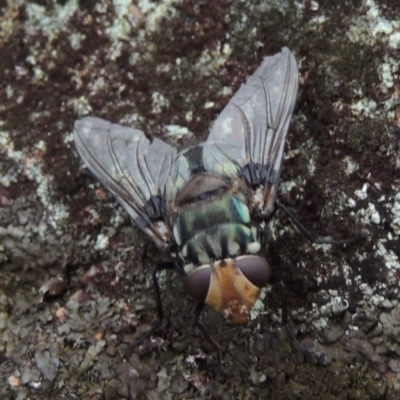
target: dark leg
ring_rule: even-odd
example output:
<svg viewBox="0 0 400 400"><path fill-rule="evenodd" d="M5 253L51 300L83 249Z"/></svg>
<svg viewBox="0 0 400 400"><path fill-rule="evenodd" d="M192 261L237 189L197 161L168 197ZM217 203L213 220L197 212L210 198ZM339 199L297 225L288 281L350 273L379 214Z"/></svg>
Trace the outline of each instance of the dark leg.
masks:
<svg viewBox="0 0 400 400"><path fill-rule="evenodd" d="M175 269L176 267L175 262L167 262L165 263L159 264L154 268L152 276L157 306L157 313L158 317L152 326L142 337L132 344L128 346L128 347L124 353L124 357L129 357L132 353L133 349L151 336L155 330L159 327L164 317L164 313L162 304L161 299L161 294L160 289L157 278L157 273L160 271L170 269Z"/></svg>
<svg viewBox="0 0 400 400"><path fill-rule="evenodd" d="M280 287L281 291L281 298L282 320L282 324L285 328L288 334L294 343L297 347L303 353L305 357L315 363L316 361L316 356L313 352L302 345L297 339L292 329L289 324L288 319L287 306L286 302L285 287L283 282L279 279L275 277L272 277L271 283L276 285Z"/></svg>
<svg viewBox="0 0 400 400"><path fill-rule="evenodd" d="M267 245L267 243L269 232L269 221L264 221L264 225L259 227L258 232L258 236L260 244L262 249L265 249Z"/></svg>
<svg viewBox="0 0 400 400"><path fill-rule="evenodd" d="M333 245L351 244L357 242L365 238L366 235L361 234L353 238L342 240L335 240L315 239L311 234L301 223L291 211L277 200L276 203L279 208L283 210L292 222L303 234L311 243L318 244L335 244Z"/></svg>
<svg viewBox="0 0 400 400"><path fill-rule="evenodd" d="M262 249L263 249L267 246L267 242L269 234L269 225L271 220L276 213L276 212L278 208L275 204L272 212L267 219L265 219L258 229L258 235L260 244Z"/></svg>
<svg viewBox="0 0 400 400"><path fill-rule="evenodd" d="M206 339L211 345L217 353L217 372L213 382L207 390L207 393L211 393L217 387L221 370L221 353L220 346L213 339L209 334L204 326L200 321L199 318L205 306L205 303L198 303L195 309L194 314L194 324L202 333Z"/></svg>

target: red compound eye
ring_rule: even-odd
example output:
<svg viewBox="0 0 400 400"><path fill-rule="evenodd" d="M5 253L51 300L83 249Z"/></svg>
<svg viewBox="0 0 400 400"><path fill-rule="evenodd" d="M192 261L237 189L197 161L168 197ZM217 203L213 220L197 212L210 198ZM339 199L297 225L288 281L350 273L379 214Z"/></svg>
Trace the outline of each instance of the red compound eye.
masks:
<svg viewBox="0 0 400 400"><path fill-rule="evenodd" d="M240 270L243 274L251 283L260 288L265 286L271 281L272 270L270 266L264 258L257 256L243 256L235 259L235 263Z"/></svg>
<svg viewBox="0 0 400 400"><path fill-rule="evenodd" d="M197 268L191 273L187 276L184 283L187 293L197 301L204 303L207 297L210 285L212 272L212 268L210 265L206 265Z"/></svg>

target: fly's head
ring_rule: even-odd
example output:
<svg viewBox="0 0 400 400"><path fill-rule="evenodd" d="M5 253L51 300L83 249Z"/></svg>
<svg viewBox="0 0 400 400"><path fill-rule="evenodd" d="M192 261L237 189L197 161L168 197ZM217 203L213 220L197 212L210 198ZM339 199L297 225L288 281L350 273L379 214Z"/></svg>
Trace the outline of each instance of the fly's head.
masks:
<svg viewBox="0 0 400 400"><path fill-rule="evenodd" d="M234 259L230 258L217 261L212 264L204 265L193 270L185 279L185 287L187 291L196 301L204 303L210 306L237 325L247 323L250 311L258 298L261 288L267 285L271 281L272 270L270 266L264 258L258 256L246 255Z"/></svg>

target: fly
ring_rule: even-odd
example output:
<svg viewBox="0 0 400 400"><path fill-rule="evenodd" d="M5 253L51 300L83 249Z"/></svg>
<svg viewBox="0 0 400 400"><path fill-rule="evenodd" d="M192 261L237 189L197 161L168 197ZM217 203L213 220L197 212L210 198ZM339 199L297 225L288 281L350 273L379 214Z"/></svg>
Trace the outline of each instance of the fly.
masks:
<svg viewBox="0 0 400 400"><path fill-rule="evenodd" d="M265 58L261 65L238 90L216 120L205 143L179 153L172 147L156 137L151 143L141 130L116 124L94 117L86 117L75 122L74 136L77 149L82 160L99 181L111 192L141 230L150 237L159 249L173 252L172 261L155 267L153 277L158 309L158 319L150 330L137 344L151 335L164 318L157 275L160 270L176 268L183 274L186 291L198 303L194 317L195 323L216 351L218 364L217 383L221 364L221 348L210 336L199 318L204 306L208 305L235 323L242 324L248 321L250 310L257 300L262 288L271 283L277 283L283 288L282 282L273 277L271 265L260 253L266 247L269 220L279 206L311 242L341 244L353 242L354 239L339 241L315 240L286 207L276 199L287 133L294 109L298 91L298 70L295 58L287 47L279 53ZM287 311L283 295L282 300L282 322L297 345L301 347L287 323Z"/></svg>

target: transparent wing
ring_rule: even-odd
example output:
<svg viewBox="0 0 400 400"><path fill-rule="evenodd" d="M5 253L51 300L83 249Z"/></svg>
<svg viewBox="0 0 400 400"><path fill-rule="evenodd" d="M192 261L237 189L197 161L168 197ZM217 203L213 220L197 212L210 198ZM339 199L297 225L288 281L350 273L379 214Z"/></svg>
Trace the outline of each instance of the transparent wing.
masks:
<svg viewBox="0 0 400 400"><path fill-rule="evenodd" d="M228 189L228 182L225 178L233 177L237 178L238 172L238 167L233 164L233 171L226 168L230 166L226 164L218 167L214 164L213 170L207 170L203 162L203 157L204 153L210 154L216 144L213 144L209 150L207 143L203 143L185 149L176 156L173 163L170 175L167 180L165 194L166 202L170 217L174 218L179 211L179 208L189 203L203 200L217 191L222 191L223 188Z"/></svg>
<svg viewBox="0 0 400 400"><path fill-rule="evenodd" d="M80 156L88 168L103 185L113 194L135 222L160 248L164 248L169 239L169 233L165 224L156 221L162 217L162 205L165 183L170 172L172 163L177 151L157 138L150 143L142 131L112 123L96 117L86 117L75 122L74 133L75 143Z"/></svg>
<svg viewBox="0 0 400 400"><path fill-rule="evenodd" d="M235 165L239 167L246 182L252 189L263 187L263 198L259 203L260 212L270 214L276 196L281 168L286 137L296 100L298 89L298 68L294 57L288 48L283 48L281 52L273 56L266 57L261 65L238 90L218 117L213 126L206 143L209 150L203 154L203 162L207 170L212 171L222 167L233 172Z"/></svg>

